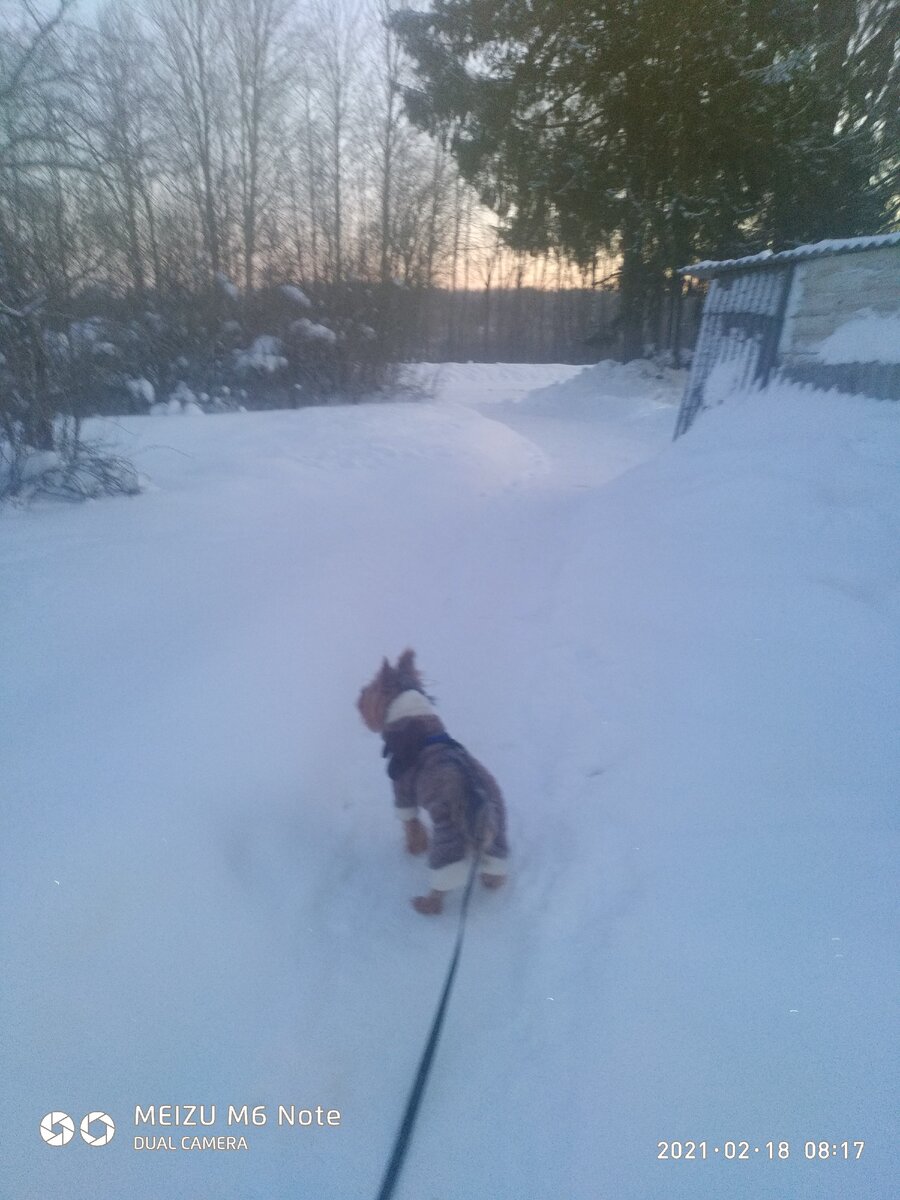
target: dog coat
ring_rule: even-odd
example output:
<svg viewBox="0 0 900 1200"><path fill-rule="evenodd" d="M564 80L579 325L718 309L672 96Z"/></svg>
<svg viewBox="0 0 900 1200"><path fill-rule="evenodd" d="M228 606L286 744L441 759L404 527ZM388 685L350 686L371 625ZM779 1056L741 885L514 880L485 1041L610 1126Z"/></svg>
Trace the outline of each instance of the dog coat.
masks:
<svg viewBox="0 0 900 1200"><path fill-rule="evenodd" d="M395 811L401 820L412 820L422 807L428 814L433 825L429 859L432 888L447 891L465 884L472 856L479 856L480 869L487 874L505 874L508 854L505 806L500 788L490 772L462 746L450 738L425 697L421 698L429 708L417 701L408 701L398 710L405 714L396 719L395 700L389 711L392 721L385 727L383 755L388 758L388 772L394 788Z"/></svg>

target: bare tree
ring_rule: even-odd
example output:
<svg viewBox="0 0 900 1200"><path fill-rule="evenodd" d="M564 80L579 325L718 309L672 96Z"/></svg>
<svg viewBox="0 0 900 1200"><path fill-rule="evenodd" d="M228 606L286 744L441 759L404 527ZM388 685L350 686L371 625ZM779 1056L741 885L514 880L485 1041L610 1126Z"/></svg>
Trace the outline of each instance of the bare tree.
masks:
<svg viewBox="0 0 900 1200"><path fill-rule="evenodd" d="M382 113L376 129L376 140L380 161L380 206L380 278L383 285L391 279L393 248L391 232L395 164L403 129L403 105L400 87L401 51L399 41L390 24L390 18L395 9L394 0L377 0L376 12L381 24L381 47L380 84Z"/></svg>
<svg viewBox="0 0 900 1200"><path fill-rule="evenodd" d="M225 198L221 153L225 108L222 65L223 0L148 0L148 13L158 38L163 76L158 82L159 94L167 116L175 159L186 181L197 210L209 267L214 275L223 271L225 234L222 209Z"/></svg>
<svg viewBox="0 0 900 1200"><path fill-rule="evenodd" d="M259 220L271 198L279 158L278 143L294 60L292 51L296 49L290 26L291 0L226 0L225 42L228 48L229 67L235 83L237 106L237 174L240 197L245 289L249 292L254 288Z"/></svg>
<svg viewBox="0 0 900 1200"><path fill-rule="evenodd" d="M6 29L0 48L0 113L3 117L0 132L0 167L40 165L66 148L43 120L45 99L53 88L66 80L68 75L60 53L59 35L67 14L77 0L60 0L52 15L44 17L23 0L17 7L19 19L14 27Z"/></svg>
<svg viewBox="0 0 900 1200"><path fill-rule="evenodd" d="M48 240L59 233L58 214L52 210L59 197L58 178L55 197L49 195L55 181L47 175L63 165L76 165L58 118L58 96L71 80L62 34L73 0L61 0L51 15L45 17L24 2L16 5L0 40L0 297L19 308L28 302L35 288L46 286L53 271L53 252Z"/></svg>
<svg viewBox="0 0 900 1200"><path fill-rule="evenodd" d="M323 216L322 183L322 155L319 132L316 119L316 100L314 83L310 69L303 69L300 78L301 100L302 105L298 127L297 140L300 156L300 161L305 177L305 192L307 204L307 220L311 268L310 279L317 283L322 273L320 237Z"/></svg>
<svg viewBox="0 0 900 1200"><path fill-rule="evenodd" d="M331 195L331 208L328 234L331 251L331 276L334 282L341 282L344 272L344 248L345 226L344 197L345 155L354 85L361 60L362 15L356 0L313 0L310 11L317 28L316 62L321 91L321 111L327 149L326 168Z"/></svg>
<svg viewBox="0 0 900 1200"><path fill-rule="evenodd" d="M111 208L106 236L112 246L121 245L131 286L140 297L148 286L148 266L152 265L154 287L160 287L161 268L156 233L156 219L151 187L156 165L160 110L154 92L151 71L153 48L143 34L132 9L112 2L100 13L96 34L86 33L77 49L79 81L70 122L72 137L83 147Z"/></svg>

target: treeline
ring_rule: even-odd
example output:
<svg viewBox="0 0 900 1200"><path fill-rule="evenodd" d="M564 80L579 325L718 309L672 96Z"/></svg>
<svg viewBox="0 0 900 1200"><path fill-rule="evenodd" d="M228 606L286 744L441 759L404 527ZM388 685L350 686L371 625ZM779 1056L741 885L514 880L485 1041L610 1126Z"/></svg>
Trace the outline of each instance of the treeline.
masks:
<svg viewBox="0 0 900 1200"><path fill-rule="evenodd" d="M617 264L598 247L576 266L559 245L511 245L485 217L484 198L459 173L454 142L418 131L407 118L404 101L415 81L401 47L390 0L115 0L99 10L94 25L79 24L75 0L64 0L44 19L25 0L15 0L0 13L0 184L0 301L13 311L39 311L60 333L68 320L97 316L131 329L131 339L162 347L145 329L168 320L176 360L203 354L222 365L238 341L278 332L260 323L286 283L298 285L313 304L306 316L336 334L335 356L345 340L359 342L361 326L375 331L383 358L433 353L446 318L444 346L466 356L493 353L517 340L505 317L522 306L523 289L564 293L556 300L532 296L528 327L536 354L563 354L590 336L616 349L618 311L605 294L618 285ZM170 385L163 364L153 368L146 351L142 368L159 389ZM351 385L351 371L323 375L322 386ZM601 293L597 304L568 295L571 289ZM645 335L655 344L660 323L650 317Z"/></svg>
<svg viewBox="0 0 900 1200"><path fill-rule="evenodd" d="M0 54L0 286L24 293L39 287L51 299L71 297L87 280L139 297L205 289L220 274L246 292L290 280L335 284L350 279L427 285L474 247L478 204L460 181L446 150L412 130L401 109L399 44L387 26L388 0L114 0L99 12L95 28L76 24L74 0L62 0L54 16L39 20L28 3L5 5Z"/></svg>
<svg viewBox="0 0 900 1200"><path fill-rule="evenodd" d="M401 92L404 68L388 0L114 0L89 24L79 22L76 0L61 0L51 9L14 0L0 8L0 491L21 486L30 452L77 454L82 417L95 412L166 406L198 409L314 402L326 397L354 398L390 383L393 362L414 352L420 297L440 284L462 288L496 280L517 256L499 243L473 190L462 181L448 149L415 129L406 118Z"/></svg>
<svg viewBox="0 0 900 1200"><path fill-rule="evenodd" d="M419 291L408 303L407 358L429 361L484 361L588 363L621 356L620 299L616 289L571 288L559 289L524 287L471 291L432 289ZM649 315L645 331L645 353L656 355L671 365L686 366L697 337L703 297L697 290L663 298L661 309Z"/></svg>

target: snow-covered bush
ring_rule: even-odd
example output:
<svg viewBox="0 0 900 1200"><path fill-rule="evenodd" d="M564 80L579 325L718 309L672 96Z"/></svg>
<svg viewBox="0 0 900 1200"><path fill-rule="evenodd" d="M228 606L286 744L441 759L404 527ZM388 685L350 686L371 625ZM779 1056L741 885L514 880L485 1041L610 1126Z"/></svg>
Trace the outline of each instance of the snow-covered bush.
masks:
<svg viewBox="0 0 900 1200"><path fill-rule="evenodd" d="M40 352L35 359L26 343L0 335L0 407L32 450L53 448L53 422L58 414L80 419L95 415L234 411L239 409L293 407L336 400L351 401L384 388L395 375L383 330L387 315L378 311L379 291L362 284L302 286L288 281L244 295L222 274L200 293L177 290L136 299L91 287L67 302L66 315L45 312L40 319ZM3 317L8 334L17 323L10 317Z"/></svg>
<svg viewBox="0 0 900 1200"><path fill-rule="evenodd" d="M171 415L175 414L202 415L204 410L197 395L187 385L183 380L179 380L166 401L156 403L152 405L150 411L152 415Z"/></svg>
<svg viewBox="0 0 900 1200"><path fill-rule="evenodd" d="M47 451L20 448L17 462L10 454L11 445L0 436L0 498L14 499L20 503L38 496L53 496L66 499L91 499L114 494L134 495L141 491L140 477L131 463L98 444L85 442L77 436L71 438L61 434L59 450Z"/></svg>
<svg viewBox="0 0 900 1200"><path fill-rule="evenodd" d="M257 337L248 349L235 351L235 366L239 373L255 373L271 375L282 370L288 366L288 360L282 353L282 343L276 336L264 334Z"/></svg>
<svg viewBox="0 0 900 1200"><path fill-rule="evenodd" d="M66 331L51 328L43 302L38 300L17 310L7 306L0 320L0 498L26 499L38 493L83 498L115 493L135 493L140 487L137 474L129 463L100 445L86 443L81 436L81 422L88 409L88 397L109 382L110 364L119 360L108 324L100 320L73 322Z"/></svg>
<svg viewBox="0 0 900 1200"><path fill-rule="evenodd" d="M324 342L334 345L338 339L335 331L322 324L315 323L306 318L302 318L290 324L290 333L303 340Z"/></svg>
<svg viewBox="0 0 900 1200"><path fill-rule="evenodd" d="M214 281L217 288L220 292L230 300L235 301L239 300L240 296L239 288L222 272L217 272L214 277Z"/></svg>
<svg viewBox="0 0 900 1200"><path fill-rule="evenodd" d="M129 394L134 401L145 405L149 408L155 401L155 390L153 384L147 379L143 377L126 379L125 386Z"/></svg>
<svg viewBox="0 0 900 1200"><path fill-rule="evenodd" d="M279 290L281 294L294 305L299 307L308 309L312 308L312 302L303 290L294 285L286 284L281 286Z"/></svg>

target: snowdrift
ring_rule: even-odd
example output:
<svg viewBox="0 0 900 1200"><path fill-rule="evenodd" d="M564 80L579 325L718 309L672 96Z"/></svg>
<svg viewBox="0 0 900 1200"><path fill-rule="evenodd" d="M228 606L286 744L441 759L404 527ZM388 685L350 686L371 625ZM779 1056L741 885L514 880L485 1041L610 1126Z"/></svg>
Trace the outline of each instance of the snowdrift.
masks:
<svg viewBox="0 0 900 1200"><path fill-rule="evenodd" d="M612 367L535 371L529 395L524 367L455 364L436 373L432 402L117 423L120 446L153 481L142 497L73 507L48 504L0 513L0 613L5 651L0 740L4 768L2 1121L9 1200L360 1198L374 1194L430 1020L454 933L452 917L428 922L408 907L424 868L403 856L376 742L360 725L352 701L383 655L414 644L447 727L496 773L509 799L515 875L503 893L476 896L453 1003L398 1194L403 1200L832 1197L888 1198L897 1170L888 1048L895 1018L886 981L896 957L896 681L900 672L898 413L892 404L792 389L731 399L672 445L679 379ZM215 1123L202 1128L136 1122L136 1106L178 1105L216 1106ZM38 1135L42 1116L60 1110L75 1119L71 1143L49 1147ZM76 1131L83 1115L100 1111L117 1124L108 1146L89 1146ZM340 1111L339 1125L279 1121L279 1109ZM266 1124L228 1127L229 1106L263 1106ZM660 1158L660 1144L692 1141L706 1156ZM202 1148L202 1137L243 1135L249 1148ZM149 1138L171 1137L176 1149L134 1147ZM838 1147L807 1159L806 1142Z"/></svg>

